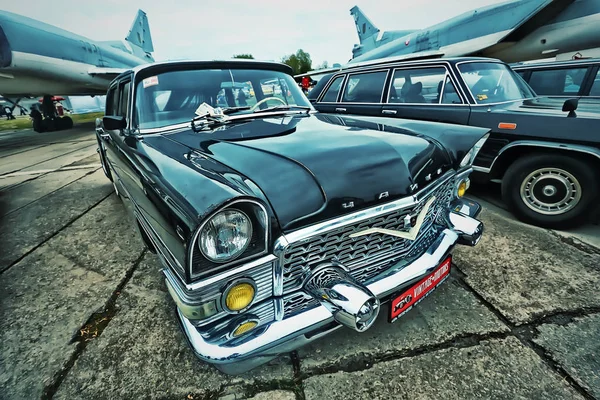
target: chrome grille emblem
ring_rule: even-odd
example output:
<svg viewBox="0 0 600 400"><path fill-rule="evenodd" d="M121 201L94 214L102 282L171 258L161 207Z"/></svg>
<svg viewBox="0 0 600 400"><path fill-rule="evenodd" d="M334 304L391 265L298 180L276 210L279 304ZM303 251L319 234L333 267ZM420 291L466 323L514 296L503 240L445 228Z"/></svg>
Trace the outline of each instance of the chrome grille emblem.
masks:
<svg viewBox="0 0 600 400"><path fill-rule="evenodd" d="M408 232L387 229L377 228L370 228L365 230L350 234L349 237L353 238L371 234L376 233L384 234L393 236L413 241L415 240L417 236L431 205L432 205L436 198L435 196L431 196L425 204L423 208L416 217L416 220L414 226L412 224L412 216L410 221L411 227ZM406 219L404 222L406 223Z"/></svg>

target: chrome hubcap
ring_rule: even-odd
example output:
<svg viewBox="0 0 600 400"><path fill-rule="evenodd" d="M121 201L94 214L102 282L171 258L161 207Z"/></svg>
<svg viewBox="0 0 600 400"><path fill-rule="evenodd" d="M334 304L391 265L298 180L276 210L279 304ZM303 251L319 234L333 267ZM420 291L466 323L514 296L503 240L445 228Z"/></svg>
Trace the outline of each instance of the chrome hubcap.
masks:
<svg viewBox="0 0 600 400"><path fill-rule="evenodd" d="M520 196L525 205L537 213L548 215L558 215L563 214L572 209L578 204L581 199L582 188L578 180L570 173L564 170L557 168L541 168L530 173L523 181L520 188Z"/></svg>

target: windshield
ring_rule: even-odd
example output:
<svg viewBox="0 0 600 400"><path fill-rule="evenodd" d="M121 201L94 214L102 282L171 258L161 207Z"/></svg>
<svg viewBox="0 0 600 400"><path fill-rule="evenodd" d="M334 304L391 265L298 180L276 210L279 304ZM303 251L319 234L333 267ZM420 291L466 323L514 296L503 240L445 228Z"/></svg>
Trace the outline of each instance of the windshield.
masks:
<svg viewBox="0 0 600 400"><path fill-rule="evenodd" d="M138 82L136 86L134 123L140 130L164 127L170 125L190 122L195 115L195 111L203 102L213 107L229 108L240 107L239 113L258 111L277 106L310 106L309 102L294 81L292 77L282 72L266 70L248 69L196 69L169 71L145 78Z"/></svg>
<svg viewBox="0 0 600 400"><path fill-rule="evenodd" d="M535 95L526 83L511 69L507 66L500 63L478 62L471 62L469 63L459 64L458 68L464 80L468 86L477 104L484 104L495 103L518 100L535 97Z"/></svg>

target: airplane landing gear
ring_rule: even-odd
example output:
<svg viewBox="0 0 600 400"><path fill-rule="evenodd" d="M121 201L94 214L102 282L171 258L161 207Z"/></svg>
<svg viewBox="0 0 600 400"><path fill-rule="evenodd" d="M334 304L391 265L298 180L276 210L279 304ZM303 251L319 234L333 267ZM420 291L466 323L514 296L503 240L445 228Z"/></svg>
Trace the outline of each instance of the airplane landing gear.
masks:
<svg viewBox="0 0 600 400"><path fill-rule="evenodd" d="M33 129L37 132L45 132L63 130L71 129L73 126L73 120L68 116L62 116L58 115L56 107L54 103L53 96L48 95L44 95L42 102L41 111L34 109L30 115L33 121Z"/></svg>

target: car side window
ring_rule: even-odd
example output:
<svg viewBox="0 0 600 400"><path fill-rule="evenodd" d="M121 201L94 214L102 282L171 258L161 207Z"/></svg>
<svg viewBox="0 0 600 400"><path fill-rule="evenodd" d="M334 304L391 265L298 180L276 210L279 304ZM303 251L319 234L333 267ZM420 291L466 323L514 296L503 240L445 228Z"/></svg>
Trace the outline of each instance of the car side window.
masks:
<svg viewBox="0 0 600 400"><path fill-rule="evenodd" d="M118 99L118 93L119 93L116 86L112 86L109 90L107 94L106 103L106 115L111 116L117 115Z"/></svg>
<svg viewBox="0 0 600 400"><path fill-rule="evenodd" d="M342 102L363 103L381 103L382 99L382 94L387 75L387 71L380 71L376 72L372 72L355 74L349 75L343 94Z"/></svg>
<svg viewBox="0 0 600 400"><path fill-rule="evenodd" d="M446 76L445 82L442 95L440 101L441 104L463 104L450 77Z"/></svg>
<svg viewBox="0 0 600 400"><path fill-rule="evenodd" d="M577 95L579 91L587 70L584 66L583 68L555 69L548 69L532 71L531 76L528 83L538 95Z"/></svg>
<svg viewBox="0 0 600 400"><path fill-rule="evenodd" d="M345 76L343 75L335 78L334 80L327 90L321 101L324 102L336 102L343 80Z"/></svg>
<svg viewBox="0 0 600 400"><path fill-rule="evenodd" d="M129 92L131 84L131 80L120 84L120 91L119 89L120 94L119 107L117 115L125 117L127 117L127 112L129 100Z"/></svg>
<svg viewBox="0 0 600 400"><path fill-rule="evenodd" d="M589 95L592 96L600 96L600 69L599 69L593 82Z"/></svg>
<svg viewBox="0 0 600 400"><path fill-rule="evenodd" d="M395 70L392 82L388 96L388 103L422 103L439 104L440 102L453 104L459 98L453 85L447 74L446 68L442 67L435 67L431 68L407 69ZM442 94L442 89L447 94L445 100ZM447 89L445 89L445 82L449 84Z"/></svg>

